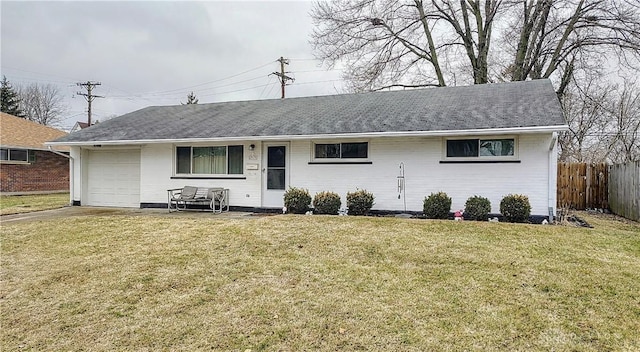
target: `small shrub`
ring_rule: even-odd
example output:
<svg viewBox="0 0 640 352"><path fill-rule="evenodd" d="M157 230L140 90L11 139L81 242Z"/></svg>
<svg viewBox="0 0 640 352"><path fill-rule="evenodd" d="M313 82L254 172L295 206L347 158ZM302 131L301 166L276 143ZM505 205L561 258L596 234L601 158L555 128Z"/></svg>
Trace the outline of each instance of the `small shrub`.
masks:
<svg viewBox="0 0 640 352"><path fill-rule="evenodd" d="M298 214L303 214L307 212L311 203L311 197L308 190L300 188L291 187L285 192L284 197L284 204L287 209L287 212Z"/></svg>
<svg viewBox="0 0 640 352"><path fill-rule="evenodd" d="M474 196L467 199L465 204L465 208L464 215L465 219L481 221L486 221L491 210L491 204L489 199L479 196Z"/></svg>
<svg viewBox="0 0 640 352"><path fill-rule="evenodd" d="M357 190L356 192L347 192L347 206L349 215L366 215L373 206L374 204L374 195L366 190Z"/></svg>
<svg viewBox="0 0 640 352"><path fill-rule="evenodd" d="M502 199L500 205L500 212L504 217L506 221L511 222L527 222L529 219L531 208L529 200L527 196L523 195L513 194L509 194Z"/></svg>
<svg viewBox="0 0 640 352"><path fill-rule="evenodd" d="M447 219L450 211L452 201L450 197L444 192L440 192L436 193L433 193L424 199L423 208L424 213L427 218L434 219Z"/></svg>
<svg viewBox="0 0 640 352"><path fill-rule="evenodd" d="M317 193L314 197L313 202L314 212L318 214L328 214L337 215L341 206L341 201L340 197L337 193L324 191L326 192Z"/></svg>

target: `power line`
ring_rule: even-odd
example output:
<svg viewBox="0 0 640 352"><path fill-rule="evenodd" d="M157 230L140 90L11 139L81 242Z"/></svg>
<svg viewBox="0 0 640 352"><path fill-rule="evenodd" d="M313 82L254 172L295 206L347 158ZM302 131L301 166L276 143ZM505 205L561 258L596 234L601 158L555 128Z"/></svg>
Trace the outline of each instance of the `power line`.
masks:
<svg viewBox="0 0 640 352"><path fill-rule="evenodd" d="M250 87L246 88L229 91L223 92L218 92L204 95L200 95L203 97L217 95L227 94L232 93L249 90L264 87L269 85L269 83L268 82L267 84Z"/></svg>
<svg viewBox="0 0 640 352"><path fill-rule="evenodd" d="M268 92L267 93L266 97L270 97L269 96L271 93L273 89L276 85L274 81L274 84L272 84Z"/></svg>
<svg viewBox="0 0 640 352"><path fill-rule="evenodd" d="M322 72L339 71L343 71L340 69L318 69L316 70L308 70L296 71L292 71L292 73L300 73L317 72Z"/></svg>
<svg viewBox="0 0 640 352"><path fill-rule="evenodd" d="M260 76L245 80L226 84L218 86L208 88L198 91L198 97L206 97L219 94L224 94L228 92L216 92L209 94L200 94L204 91L208 91L225 87L232 86L236 84L244 83L260 79L264 79L264 76ZM142 95L136 95L138 96L132 94L131 96L110 96L107 98L114 99L120 99L127 100L131 101L135 99L144 99L150 101ZM173 98L178 92L174 93L168 93L153 95L149 95L150 98L165 100L169 100ZM266 83L268 84L256 86L240 90L245 90L262 87L266 87L270 84ZM239 90L234 90L230 92L235 92Z"/></svg>
<svg viewBox="0 0 640 352"><path fill-rule="evenodd" d="M41 83L45 83L57 85L69 86L73 83L71 82L56 81L45 79L41 79L22 77L24 76L9 75L11 76L7 79L11 78L10 81L18 83L20 82L27 81L32 81Z"/></svg>
<svg viewBox="0 0 640 352"><path fill-rule="evenodd" d="M303 85L312 84L321 83L334 82L343 81L340 79L334 79L332 80L327 80L319 81L307 82L297 83L293 83L293 85Z"/></svg>
<svg viewBox="0 0 640 352"><path fill-rule="evenodd" d="M109 87L120 91L130 96L134 96L134 94L130 92L124 90L114 86L106 85L105 86L105 87ZM150 99L141 96L136 98L141 99L142 99L152 104L156 104L155 102ZM115 98L121 98L125 96L119 96L121 97L116 96ZM134 100L133 98L129 98L130 101ZM114 98L113 96L109 96L108 98Z"/></svg>
<svg viewBox="0 0 640 352"><path fill-rule="evenodd" d="M265 91L268 84L271 82L271 75L269 75L269 78L267 82L267 85L266 84L265 86L261 92L259 96L259 99L262 98L263 94Z"/></svg>
<svg viewBox="0 0 640 352"><path fill-rule="evenodd" d="M50 81L48 82L68 83L72 83L78 80L74 79L70 79L66 77L39 72L26 70L12 67L5 66L1 66L5 69L13 70L18 71L35 74L38 75L46 76L60 78L65 80L65 82L55 81ZM29 79L32 80L34 79ZM47 80L42 80L45 81Z"/></svg>
<svg viewBox="0 0 640 352"><path fill-rule="evenodd" d="M225 84L217 86L205 88L198 91L199 92L208 91L220 88L231 86L237 84L253 81L264 78L264 76L258 76L260 77L256 77L240 81ZM160 96L177 94L183 92L174 92L172 93L166 93L150 94L147 96Z"/></svg>
<svg viewBox="0 0 640 352"><path fill-rule="evenodd" d="M265 87L270 85L268 82L267 84L259 85L230 91L211 93L212 94L200 95L203 97L211 96L213 95L217 95L228 94L243 91L259 88ZM335 79L333 80L315 81L311 82L297 83L292 84L294 85L304 85L322 83L331 82L342 81L339 79ZM267 93L267 97L270 94L271 90ZM276 85L272 84L272 88Z"/></svg>
<svg viewBox="0 0 640 352"><path fill-rule="evenodd" d="M176 89L154 92L144 93L141 95L148 95L162 93L179 92L184 90L202 86L209 84L218 82L222 81L239 76L246 73L251 72L272 64L272 61L267 63L259 66L239 73L219 79L199 84Z"/></svg>

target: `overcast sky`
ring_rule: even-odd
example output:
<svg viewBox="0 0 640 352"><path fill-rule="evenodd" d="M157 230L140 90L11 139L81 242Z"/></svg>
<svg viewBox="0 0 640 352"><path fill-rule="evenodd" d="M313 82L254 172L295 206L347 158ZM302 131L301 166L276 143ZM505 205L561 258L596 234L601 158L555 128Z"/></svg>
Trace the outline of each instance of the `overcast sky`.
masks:
<svg viewBox="0 0 640 352"><path fill-rule="evenodd" d="M77 82L98 81L103 84L94 89L94 94L106 96L93 102L93 119L105 119L114 115L120 115L151 105L174 105L186 101L187 94L193 91L201 103L280 98L280 86L276 76L269 74L281 69L277 60L281 55L291 60L286 69L297 80L286 88L287 97L309 96L343 93L339 69L326 70L313 58L310 37L313 26L310 16L311 2L305 1L274 2L222 1L200 2L171 1L39 2L2 0L0 4L1 18L1 72L14 85L34 83L52 84L58 87L68 108L60 128L69 130L77 121L87 121L85 97L75 95L83 88L75 86Z"/></svg>

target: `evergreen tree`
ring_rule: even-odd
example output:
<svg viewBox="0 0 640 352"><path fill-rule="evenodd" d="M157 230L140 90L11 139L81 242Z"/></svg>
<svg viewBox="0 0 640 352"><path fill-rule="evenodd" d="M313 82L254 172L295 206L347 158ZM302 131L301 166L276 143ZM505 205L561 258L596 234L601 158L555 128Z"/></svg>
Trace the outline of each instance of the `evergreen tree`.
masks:
<svg viewBox="0 0 640 352"><path fill-rule="evenodd" d="M184 105L197 104L199 100L196 97L194 93L195 92L191 92L191 93L187 95L187 102L183 104L183 103L180 104Z"/></svg>
<svg viewBox="0 0 640 352"><path fill-rule="evenodd" d="M0 93L0 111L9 114L19 117L24 117L24 114L21 110L19 106L20 100L17 93L13 88L10 83L4 75L1 82Z"/></svg>

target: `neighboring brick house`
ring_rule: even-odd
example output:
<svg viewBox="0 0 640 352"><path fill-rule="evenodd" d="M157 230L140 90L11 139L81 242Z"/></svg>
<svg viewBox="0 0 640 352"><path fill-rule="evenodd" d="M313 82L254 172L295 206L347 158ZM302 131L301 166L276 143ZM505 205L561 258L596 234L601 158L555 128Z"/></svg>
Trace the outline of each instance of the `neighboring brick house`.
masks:
<svg viewBox="0 0 640 352"><path fill-rule="evenodd" d="M63 155L68 155L69 148L63 147L54 147L52 152L44 143L66 135L66 132L4 113L0 113L0 193L21 193L65 191L69 191L69 159Z"/></svg>

